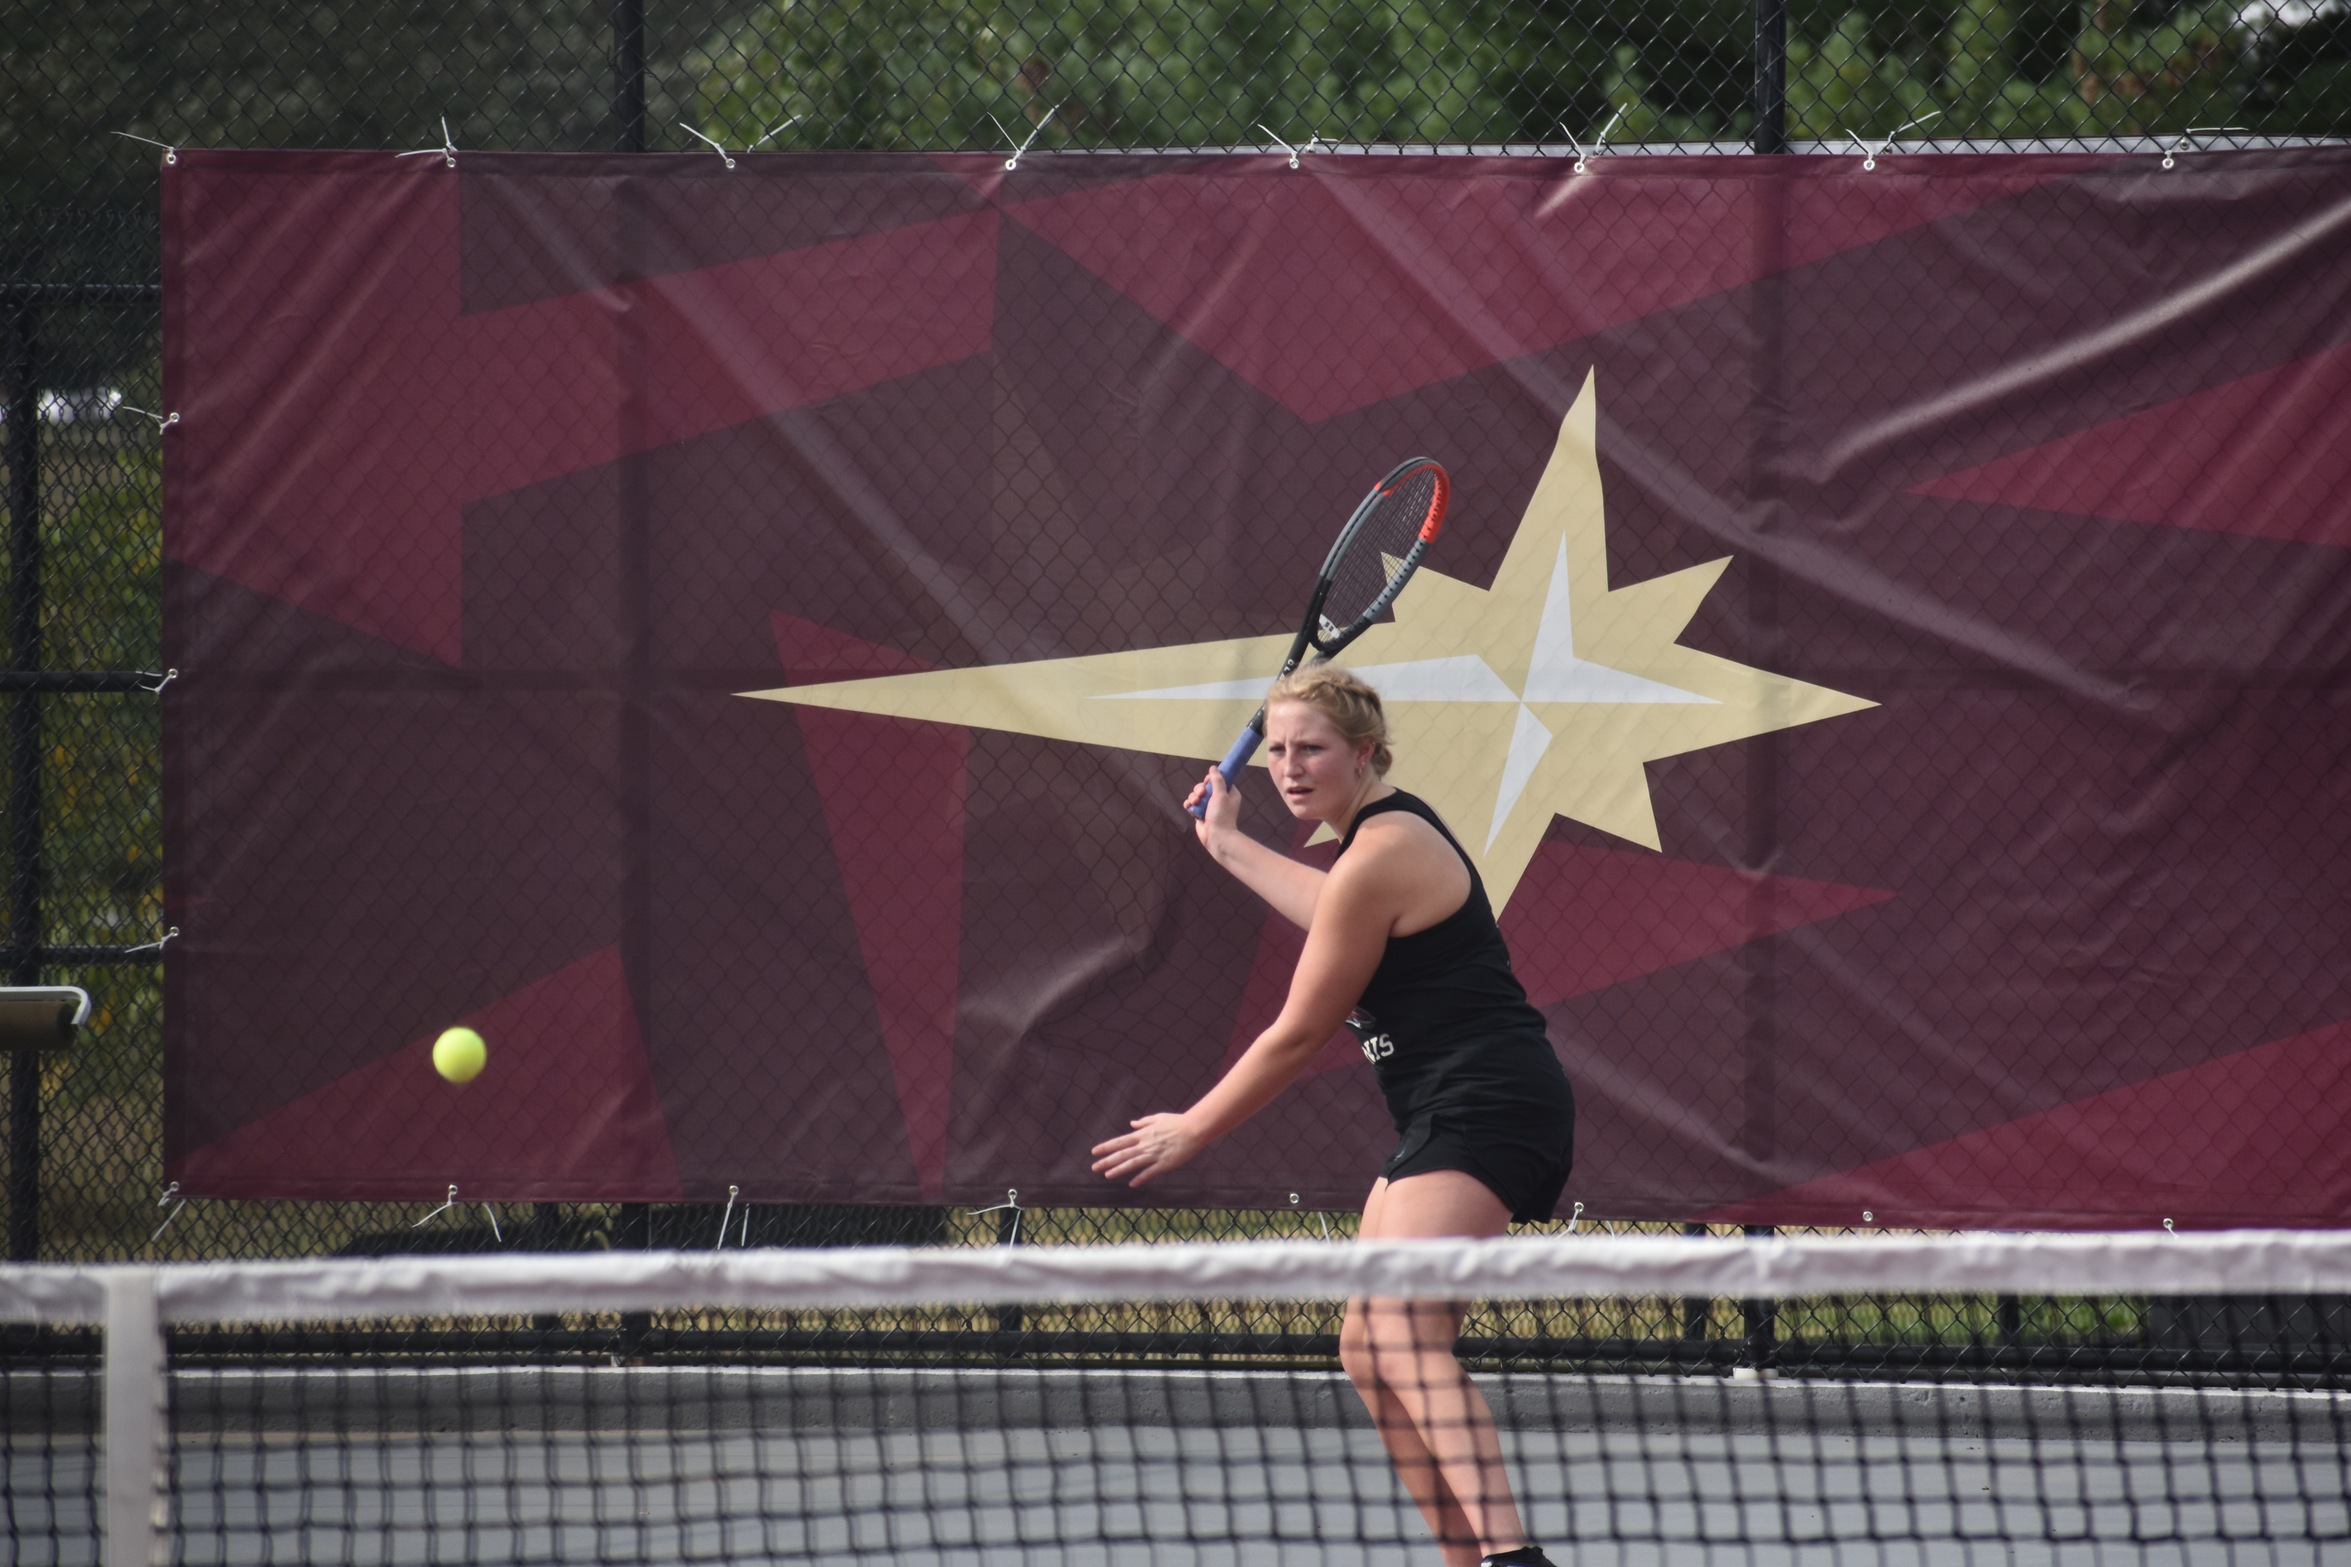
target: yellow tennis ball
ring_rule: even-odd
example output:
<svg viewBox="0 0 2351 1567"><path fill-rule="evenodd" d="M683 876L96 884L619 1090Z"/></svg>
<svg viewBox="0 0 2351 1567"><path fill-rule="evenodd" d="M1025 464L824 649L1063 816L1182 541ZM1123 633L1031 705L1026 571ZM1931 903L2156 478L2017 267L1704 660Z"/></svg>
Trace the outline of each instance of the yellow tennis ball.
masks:
<svg viewBox="0 0 2351 1567"><path fill-rule="evenodd" d="M448 1029L439 1036L433 1048L432 1057L436 1071L452 1083L462 1084L472 1081L486 1065L486 1042L481 1034L468 1027L459 1026Z"/></svg>

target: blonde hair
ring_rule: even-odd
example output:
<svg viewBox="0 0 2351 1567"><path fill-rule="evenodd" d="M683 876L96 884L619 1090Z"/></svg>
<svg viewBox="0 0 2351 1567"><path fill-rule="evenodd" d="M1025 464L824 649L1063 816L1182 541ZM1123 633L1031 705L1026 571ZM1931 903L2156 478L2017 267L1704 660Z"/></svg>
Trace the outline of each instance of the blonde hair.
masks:
<svg viewBox="0 0 2351 1567"><path fill-rule="evenodd" d="M1383 778L1393 763L1390 737L1380 696L1375 689L1357 675L1329 663L1301 667L1276 681L1267 695L1267 705L1288 701L1308 706L1330 720L1351 748L1371 740L1370 766Z"/></svg>

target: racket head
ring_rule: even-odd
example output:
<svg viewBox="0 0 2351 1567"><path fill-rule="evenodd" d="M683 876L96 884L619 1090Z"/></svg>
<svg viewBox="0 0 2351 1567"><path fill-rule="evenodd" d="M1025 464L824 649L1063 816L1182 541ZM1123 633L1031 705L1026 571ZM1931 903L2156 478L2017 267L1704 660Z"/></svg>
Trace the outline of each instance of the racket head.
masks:
<svg viewBox="0 0 2351 1567"><path fill-rule="evenodd" d="M1327 658L1384 615L1442 528L1450 497L1450 479L1442 465L1427 457L1417 457L1400 464L1371 489L1342 530L1324 566L1313 645Z"/></svg>

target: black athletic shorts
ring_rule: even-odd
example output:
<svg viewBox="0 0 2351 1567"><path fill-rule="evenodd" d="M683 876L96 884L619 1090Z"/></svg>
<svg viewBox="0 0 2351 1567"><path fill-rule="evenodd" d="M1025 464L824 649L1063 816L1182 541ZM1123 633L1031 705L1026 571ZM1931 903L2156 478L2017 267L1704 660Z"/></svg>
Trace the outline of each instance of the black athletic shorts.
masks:
<svg viewBox="0 0 2351 1567"><path fill-rule="evenodd" d="M1564 1117L1486 1114L1439 1109L1416 1117L1405 1126L1398 1145L1379 1172L1388 1181L1439 1170L1457 1170L1471 1175L1500 1197L1517 1223L1551 1219L1572 1167L1574 1128L1572 1110Z"/></svg>

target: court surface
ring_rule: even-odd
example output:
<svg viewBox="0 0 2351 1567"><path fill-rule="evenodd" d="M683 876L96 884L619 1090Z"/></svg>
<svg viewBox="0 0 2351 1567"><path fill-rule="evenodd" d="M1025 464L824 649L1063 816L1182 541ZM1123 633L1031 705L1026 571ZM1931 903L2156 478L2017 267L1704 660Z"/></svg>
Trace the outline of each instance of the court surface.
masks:
<svg viewBox="0 0 2351 1567"><path fill-rule="evenodd" d="M1436 1560L1370 1428L1317 1387L1315 1423L1196 1423L1198 1406L1173 1407L1164 1423L997 1425L1005 1377L925 1374L920 1428L828 1426L804 1402L776 1429L745 1428L757 1410L706 1402L687 1410L671 1396L693 1371L595 1379L616 1394L526 1429L504 1429L482 1398L497 1382L412 1374L337 1374L378 1392L436 1384L434 1397L360 1398L359 1404L407 1405L414 1419L351 1421L352 1402L307 1377L305 1431L273 1418L182 1432L176 1457L176 1560L190 1563L858 1561L929 1564L1429 1564ZM1563 1564L1888 1562L1892 1564L2321 1563L2351 1554L2342 1447L2312 1435L2339 1428L2340 1401L2320 1400L2294 1418L2249 1417L2187 1427L2176 1418L2084 1418L2081 1410L2127 1406L2028 1389L2006 1419L1979 1420L1884 1389L1739 1389L1651 1387L1644 1419L1587 1420L1594 1405L1560 1406L1568 1431L1529 1425L1542 1406L1517 1385L1501 1397L1505 1444L1533 1530ZM91 1457L17 1436L6 1481L15 1561L95 1561L87 1500L43 1514L47 1495L89 1496ZM1676 1406L1711 1408L1728 1419L1679 1420ZM2202 1409L2243 1410L2240 1394Z"/></svg>

